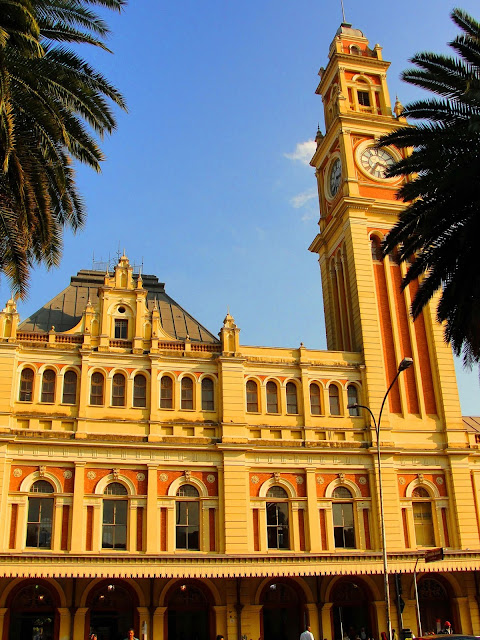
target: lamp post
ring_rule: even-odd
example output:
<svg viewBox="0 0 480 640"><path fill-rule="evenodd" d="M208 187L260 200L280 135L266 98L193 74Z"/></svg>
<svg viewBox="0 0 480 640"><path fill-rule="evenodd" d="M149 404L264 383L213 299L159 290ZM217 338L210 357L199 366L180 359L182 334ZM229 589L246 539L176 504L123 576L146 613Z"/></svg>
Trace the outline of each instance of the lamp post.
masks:
<svg viewBox="0 0 480 640"><path fill-rule="evenodd" d="M401 372L410 367L413 363L413 359L408 357L403 359L398 366L397 372L385 394L382 402L377 422L373 413L368 406L356 403L347 406L348 409L359 408L365 409L370 415L373 421L375 429L377 441L377 454L378 474L380 513L381 526L382 548L383 563L384 585L384 595L386 611L387 631L387 636L388 640L392 640L391 622L390 615L390 601L388 571L388 565L385 528L383 490L381 467L380 434L381 420L386 400Z"/></svg>

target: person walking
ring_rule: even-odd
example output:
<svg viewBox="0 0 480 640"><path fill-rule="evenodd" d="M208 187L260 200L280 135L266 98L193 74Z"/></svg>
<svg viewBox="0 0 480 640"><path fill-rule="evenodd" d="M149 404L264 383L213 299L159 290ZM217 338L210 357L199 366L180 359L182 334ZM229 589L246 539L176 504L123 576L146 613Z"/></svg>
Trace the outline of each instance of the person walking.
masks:
<svg viewBox="0 0 480 640"><path fill-rule="evenodd" d="M307 626L305 630L305 631L302 632L300 636L300 640L315 640L310 626Z"/></svg>
<svg viewBox="0 0 480 640"><path fill-rule="evenodd" d="M126 640L137 640L139 639L135 637L135 632L133 628L130 628L128 632L128 634L127 638L124 639Z"/></svg>

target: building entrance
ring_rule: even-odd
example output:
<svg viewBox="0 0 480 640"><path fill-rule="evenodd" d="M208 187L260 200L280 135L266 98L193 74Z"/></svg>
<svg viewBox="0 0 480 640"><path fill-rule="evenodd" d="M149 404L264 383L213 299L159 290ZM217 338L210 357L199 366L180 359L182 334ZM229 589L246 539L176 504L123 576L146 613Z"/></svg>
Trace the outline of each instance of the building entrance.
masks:
<svg viewBox="0 0 480 640"><path fill-rule="evenodd" d="M137 631L135 624L135 617L134 600L131 592L121 585L115 584L103 584L94 590L90 600L90 611L89 634L95 633L99 640L124 640L128 635L128 630L132 627Z"/></svg>
<svg viewBox="0 0 480 640"><path fill-rule="evenodd" d="M263 636L264 640L298 640L301 632L305 629L306 623L304 612L304 608L297 592L292 586L286 583L281 582L268 585L263 594Z"/></svg>
<svg viewBox="0 0 480 640"><path fill-rule="evenodd" d="M424 634L429 632L438 633L445 628L445 622L449 621L453 628L453 633L461 633L461 629L457 628L456 620L453 619L450 598L444 585L437 579L427 577L420 580L418 584L418 593L422 630Z"/></svg>
<svg viewBox="0 0 480 640"><path fill-rule="evenodd" d="M334 588L332 592L331 599L333 602L332 612L333 618L334 640L341 640L345 638L353 640L361 633L362 629L366 631L367 637L375 637L378 635L373 627L369 602L373 601L371 600L364 584L359 581L341 581Z"/></svg>
<svg viewBox="0 0 480 640"><path fill-rule="evenodd" d="M198 588L192 585L183 584L173 591L171 595L168 599L168 640L210 640L211 636L210 631L209 615L210 607L208 602L203 592Z"/></svg>
<svg viewBox="0 0 480 640"><path fill-rule="evenodd" d="M9 640L16 640L20 638L23 640L54 640L56 637L56 607L51 594L44 586L37 584L31 584L19 590L13 599L10 608Z"/></svg>

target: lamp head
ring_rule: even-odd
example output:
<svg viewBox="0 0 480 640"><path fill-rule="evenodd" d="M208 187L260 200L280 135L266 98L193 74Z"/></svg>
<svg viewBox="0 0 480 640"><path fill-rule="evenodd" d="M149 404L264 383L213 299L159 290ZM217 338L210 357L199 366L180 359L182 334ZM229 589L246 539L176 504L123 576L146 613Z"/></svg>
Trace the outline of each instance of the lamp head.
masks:
<svg viewBox="0 0 480 640"><path fill-rule="evenodd" d="M347 404L347 409L355 409L359 407L360 405L357 403Z"/></svg>
<svg viewBox="0 0 480 640"><path fill-rule="evenodd" d="M407 369L411 366L413 365L413 359L409 357L404 357L398 366L398 372L401 372Z"/></svg>

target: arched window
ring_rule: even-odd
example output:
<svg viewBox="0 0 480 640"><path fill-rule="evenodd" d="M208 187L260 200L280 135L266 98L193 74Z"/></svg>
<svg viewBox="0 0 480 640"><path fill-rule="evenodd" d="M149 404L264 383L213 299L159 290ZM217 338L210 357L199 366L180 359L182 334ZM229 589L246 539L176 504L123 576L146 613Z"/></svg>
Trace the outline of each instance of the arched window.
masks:
<svg viewBox="0 0 480 640"><path fill-rule="evenodd" d="M181 381L181 409L191 410L194 408L193 389L193 380L188 377L184 377Z"/></svg>
<svg viewBox="0 0 480 640"><path fill-rule="evenodd" d="M77 380L77 374L74 370L69 370L64 374L62 403L67 404L76 404Z"/></svg>
<svg viewBox="0 0 480 640"><path fill-rule="evenodd" d="M32 369L28 368L24 368L21 373L20 382L19 400L25 402L32 402L33 396L33 389L34 373Z"/></svg>
<svg viewBox="0 0 480 640"><path fill-rule="evenodd" d="M125 406L125 385L126 383L124 375L120 373L116 373L113 377L112 386L112 406Z"/></svg>
<svg viewBox="0 0 480 640"><path fill-rule="evenodd" d="M185 484L180 487L176 494L176 548L188 550L200 550L200 515L199 510L200 506L199 497L199 492L193 485Z"/></svg>
<svg viewBox="0 0 480 640"><path fill-rule="evenodd" d="M332 497L334 501L332 505L332 509L334 532L334 540L336 548L356 548L355 540L354 519L352 494L346 487L340 486L333 491ZM349 503L344 501L349 499Z"/></svg>
<svg viewBox="0 0 480 640"><path fill-rule="evenodd" d="M416 546L422 546L431 547L435 546L435 537L433 521L431 498L427 490L423 487L416 487L412 492L412 503Z"/></svg>
<svg viewBox="0 0 480 640"><path fill-rule="evenodd" d="M246 384L246 394L247 408L247 412L252 412L256 413L259 411L258 402L258 386L255 380L248 380Z"/></svg>
<svg viewBox="0 0 480 640"><path fill-rule="evenodd" d="M134 378L133 403L134 407L142 408L146 407L146 390L147 384L146 377L142 374L137 374Z"/></svg>
<svg viewBox="0 0 480 640"><path fill-rule="evenodd" d="M356 385L348 385L347 390L348 406L353 405L358 403L358 391ZM349 410L349 415L355 417L360 415L359 407L350 407Z"/></svg>
<svg viewBox="0 0 480 640"><path fill-rule="evenodd" d="M56 375L54 371L50 369L46 369L43 374L42 379L41 402L53 403L55 399L55 389Z"/></svg>
<svg viewBox="0 0 480 640"><path fill-rule="evenodd" d="M52 531L54 500L51 496L54 492L52 485L48 482L44 480L38 480L31 485L30 493L36 495L28 497L28 511L27 524L26 547L51 549Z"/></svg>
<svg viewBox="0 0 480 640"><path fill-rule="evenodd" d="M104 375L99 372L94 372L91 378L90 400L90 404L93 405L100 406L104 404Z"/></svg>
<svg viewBox="0 0 480 640"><path fill-rule="evenodd" d="M278 413L278 387L276 383L272 381L268 381L266 387L267 412L268 413Z"/></svg>
<svg viewBox="0 0 480 640"><path fill-rule="evenodd" d="M169 409L173 409L173 379L169 376L162 376L161 380L160 403L160 408Z"/></svg>
<svg viewBox="0 0 480 640"><path fill-rule="evenodd" d="M330 415L334 415L336 416L340 415L340 404L339 389L336 384L330 384L328 389L329 393L329 403Z"/></svg>
<svg viewBox="0 0 480 640"><path fill-rule="evenodd" d="M102 548L107 549L126 549L127 535L127 526L128 500L124 498L128 493L124 485L118 482L113 482L108 484L104 491L103 510L102 543Z"/></svg>
<svg viewBox="0 0 480 640"><path fill-rule="evenodd" d="M311 383L310 386L310 406L312 415L321 415L321 395L320 386L316 383Z"/></svg>
<svg viewBox="0 0 480 640"><path fill-rule="evenodd" d="M287 414L297 414L298 412L297 388L296 384L292 382L288 382L286 386L287 411Z"/></svg>
<svg viewBox="0 0 480 640"><path fill-rule="evenodd" d="M267 492L266 514L267 528L267 543L269 549L289 549L289 529L288 506L288 495L282 487L278 486L271 486Z"/></svg>
<svg viewBox="0 0 480 640"><path fill-rule="evenodd" d="M380 261L380 263L383 259L383 255L382 252L380 239L375 235L371 236L371 251L372 259L375 261Z"/></svg>
<svg viewBox="0 0 480 640"><path fill-rule="evenodd" d="M214 411L214 384L212 378L203 378L201 385L202 411Z"/></svg>
<svg viewBox="0 0 480 640"><path fill-rule="evenodd" d="M361 55L361 52L359 47L355 45L350 45L350 53L354 55Z"/></svg>

